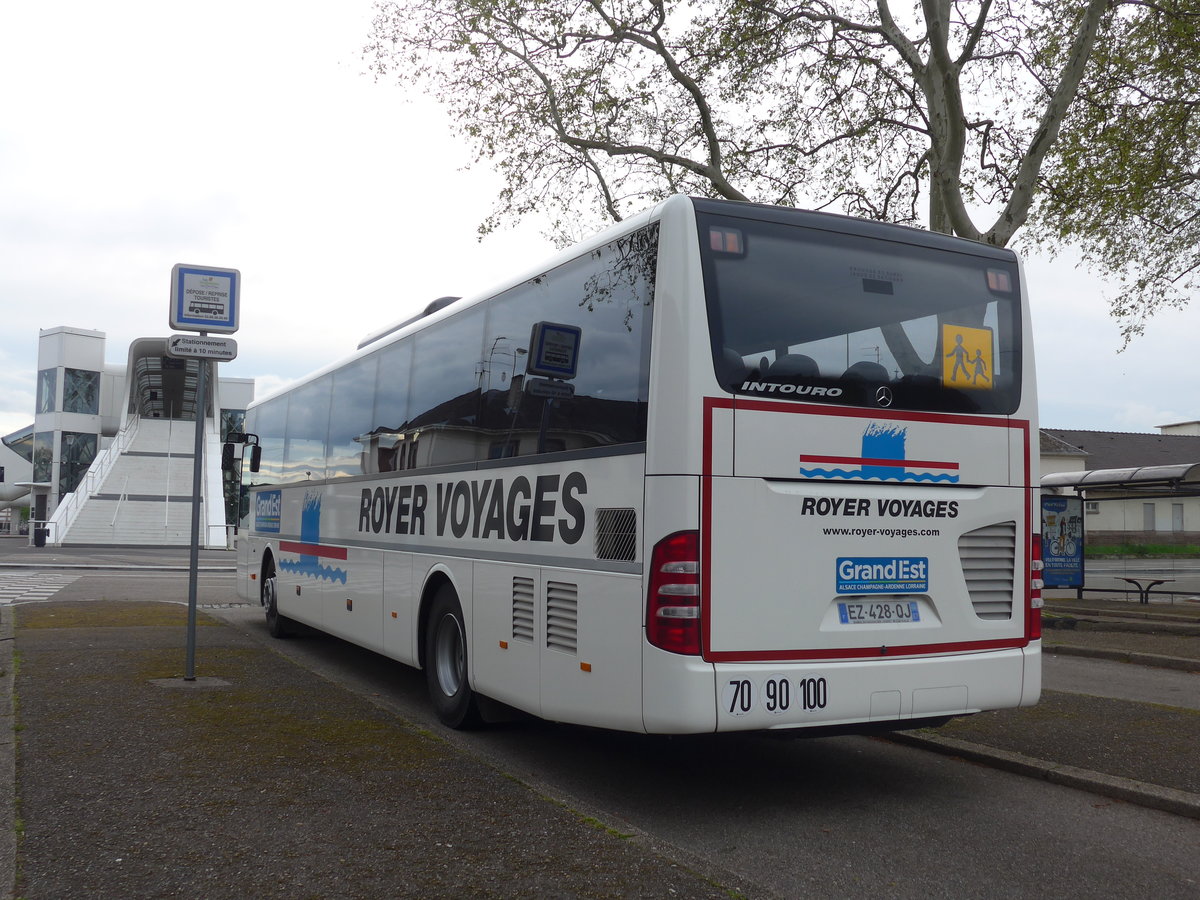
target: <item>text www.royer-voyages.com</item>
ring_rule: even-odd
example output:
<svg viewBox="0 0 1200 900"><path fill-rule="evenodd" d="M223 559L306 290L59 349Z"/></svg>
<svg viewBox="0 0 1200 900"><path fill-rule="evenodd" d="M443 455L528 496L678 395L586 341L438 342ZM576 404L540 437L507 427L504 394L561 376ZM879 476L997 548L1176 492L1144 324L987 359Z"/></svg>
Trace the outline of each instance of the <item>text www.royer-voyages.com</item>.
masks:
<svg viewBox="0 0 1200 900"><path fill-rule="evenodd" d="M866 527L844 528L828 527L822 529L824 535L829 536L878 537L900 538L919 537L940 537L940 529L889 528L885 527Z"/></svg>

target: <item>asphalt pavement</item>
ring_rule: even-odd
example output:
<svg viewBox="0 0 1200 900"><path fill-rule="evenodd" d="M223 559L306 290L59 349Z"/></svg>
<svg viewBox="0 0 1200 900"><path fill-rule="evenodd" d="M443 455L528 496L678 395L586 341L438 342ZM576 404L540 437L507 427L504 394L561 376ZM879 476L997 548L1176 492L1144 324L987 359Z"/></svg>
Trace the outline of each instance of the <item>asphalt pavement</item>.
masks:
<svg viewBox="0 0 1200 900"><path fill-rule="evenodd" d="M0 807L11 822L0 828L0 879L19 897L307 897L399 896L728 897L742 890L736 878L574 811L413 724L273 652L268 644L202 609L232 598L204 596L197 633L205 660L220 660L221 679L181 680L178 634L186 609L179 604L85 597L51 582L41 601L0 602ZM898 733L893 739L1192 818L1200 818L1200 716L1183 701L1193 680L1200 697L1200 603L1148 604L1093 596L1087 601L1053 601L1047 613L1045 689L1039 706L959 719L940 729ZM185 575L190 560L187 548L32 548L13 538L0 540L0 583L110 570ZM207 575L233 571L234 553L201 550L199 568ZM1069 657L1076 669L1058 690L1055 659ZM1122 695L1104 687L1126 681L1138 684Z"/></svg>

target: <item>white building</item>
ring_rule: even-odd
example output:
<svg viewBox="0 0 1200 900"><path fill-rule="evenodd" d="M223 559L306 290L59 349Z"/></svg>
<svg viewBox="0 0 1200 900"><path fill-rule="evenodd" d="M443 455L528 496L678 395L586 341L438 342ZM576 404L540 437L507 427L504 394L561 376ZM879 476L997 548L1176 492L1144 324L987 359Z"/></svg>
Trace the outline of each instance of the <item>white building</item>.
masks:
<svg viewBox="0 0 1200 900"><path fill-rule="evenodd" d="M65 326L40 331L36 405L31 441L20 442L21 431L4 439L7 446L30 462L27 499L37 537L53 544L189 544L193 493L199 360L168 357L165 337L139 338L129 346L125 364L105 364L105 333ZM213 388L214 363L207 362L203 421L201 546L226 547L226 508L236 509L236 483L227 486L220 467L222 439L227 432L242 430L245 409L253 398L253 379L221 378Z"/></svg>
<svg viewBox="0 0 1200 900"><path fill-rule="evenodd" d="M1193 495L1196 485L1172 483L1188 476L1188 467L1200 464L1200 421L1159 426L1159 433L1130 433L1046 428L1041 430L1041 476L1058 475L1060 480L1071 481L1067 473L1096 473L1084 483L1084 523L1089 544L1200 544L1200 497ZM1055 489L1070 496L1076 492L1068 486Z"/></svg>

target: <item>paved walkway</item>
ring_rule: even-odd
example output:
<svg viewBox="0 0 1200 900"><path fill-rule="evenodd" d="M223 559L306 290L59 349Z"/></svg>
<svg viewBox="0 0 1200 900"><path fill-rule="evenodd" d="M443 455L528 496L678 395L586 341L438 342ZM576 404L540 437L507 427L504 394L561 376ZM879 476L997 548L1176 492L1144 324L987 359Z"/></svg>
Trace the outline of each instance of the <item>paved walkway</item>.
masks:
<svg viewBox="0 0 1200 900"><path fill-rule="evenodd" d="M729 898L725 889L640 841L628 840L562 806L340 686L285 660L256 638L201 613L198 640L202 657L223 675L189 684L180 679L179 637L187 609L178 604L137 601L64 601L0 608L0 620L18 620L20 752L16 773L22 825L15 896L37 900L168 897L201 900L316 897L665 897Z"/></svg>
<svg viewBox="0 0 1200 900"><path fill-rule="evenodd" d="M149 602L38 602L87 574L144 564L149 572L186 572L188 551L26 548L0 542L0 632L0 806L11 820L15 787L20 790L22 829L20 897L106 896L261 897L410 895L727 896L736 883L717 885L661 856L645 842L622 839L560 807L366 701L284 660L232 626L202 614L199 641L207 660L220 657L228 682L185 687L177 677L181 605ZM1167 703L1092 695L1085 681L1059 690L1054 659L1061 655L1139 654L1142 659L1173 660L1174 672L1139 665L1109 667L1106 681L1131 673L1152 686L1159 677L1185 692L1200 665L1200 637L1187 634L1188 623L1200 623L1200 605L1161 613L1125 601L1090 601L1089 607L1054 604L1047 618L1073 618L1075 626L1045 631L1047 688L1038 707L981 714L932 730L898 734L898 740L1200 819L1200 716ZM13 764L13 644L20 653L20 766ZM0 823L0 881L18 857L13 824ZM233 553L208 550L200 563L214 572L232 570ZM1126 617L1139 618L1146 630L1126 631Z"/></svg>

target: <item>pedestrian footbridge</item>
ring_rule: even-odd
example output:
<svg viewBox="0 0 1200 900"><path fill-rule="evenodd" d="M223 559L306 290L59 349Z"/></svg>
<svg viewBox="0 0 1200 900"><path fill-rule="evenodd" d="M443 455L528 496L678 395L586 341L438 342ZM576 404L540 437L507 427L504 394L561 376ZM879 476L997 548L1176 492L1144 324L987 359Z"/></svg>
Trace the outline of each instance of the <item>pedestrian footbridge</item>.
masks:
<svg viewBox="0 0 1200 900"><path fill-rule="evenodd" d="M47 524L49 544L185 545L190 543L194 469L195 423L177 420L136 418L94 462L76 490L65 498ZM226 543L219 442L215 436L208 436L207 459L216 461L216 472L204 471L202 494L217 501L201 503L201 546L224 547Z"/></svg>

